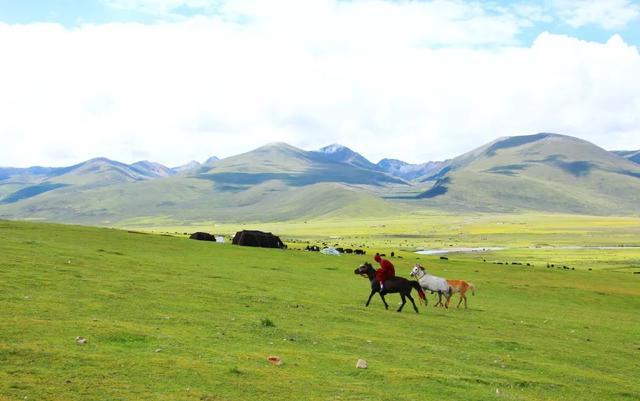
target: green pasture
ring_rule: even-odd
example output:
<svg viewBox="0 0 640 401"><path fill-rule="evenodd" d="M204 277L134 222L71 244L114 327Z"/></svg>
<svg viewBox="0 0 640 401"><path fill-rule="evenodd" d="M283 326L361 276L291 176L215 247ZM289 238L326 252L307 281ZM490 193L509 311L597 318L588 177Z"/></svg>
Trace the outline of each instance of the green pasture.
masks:
<svg viewBox="0 0 640 401"><path fill-rule="evenodd" d="M295 247L303 247L309 244L323 244L375 249L402 250L410 252L421 249L442 249L450 247L496 247L544 249L575 246L640 247L640 217L623 217L552 214L455 214L432 210L427 211L376 217L338 218L325 218L295 221L263 223L239 223L235 224L206 221L198 224L176 225L165 220L154 218L129 221L118 226L165 234L180 235L200 230L230 236L239 229L257 229L275 233Z"/></svg>
<svg viewBox="0 0 640 401"><path fill-rule="evenodd" d="M445 309L422 306L416 315L408 304L403 312L386 311L377 297L367 309L368 281L353 274L354 268L371 255L334 257L296 250L255 249L111 229L0 221L0 400L419 400L636 400L640 390L636 377L640 367L640 275L633 274L632 256L624 251L602 254L590 250L593 270L547 269L535 253L514 250L481 255L451 255L449 261L400 251L404 259L393 259L399 275L405 275L417 260L436 275L473 281L479 291L469 298L470 309ZM535 262L533 267L493 264L494 260L526 259ZM266 360L269 355L281 356L284 364L275 367ZM607 270L608 263L622 260L630 266ZM354 368L358 358L366 359L370 368L363 370ZM391 308L396 309L399 296L387 295ZM87 345L77 345L77 336L87 338ZM291 226L291 236L302 227Z"/></svg>

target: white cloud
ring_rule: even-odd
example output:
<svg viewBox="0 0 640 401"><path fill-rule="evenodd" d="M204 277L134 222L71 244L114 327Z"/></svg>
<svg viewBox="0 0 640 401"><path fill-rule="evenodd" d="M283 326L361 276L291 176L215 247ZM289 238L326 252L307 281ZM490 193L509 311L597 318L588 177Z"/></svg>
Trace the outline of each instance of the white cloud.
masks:
<svg viewBox="0 0 640 401"><path fill-rule="evenodd" d="M519 22L514 16L489 14L476 7L451 2L390 4L381 2L339 3L320 1L302 8L294 2L282 13L236 3L221 16L192 18L150 25L128 24L85 25L71 30L54 24L0 25L0 139L0 165L64 165L100 155L131 162L144 157L172 165L213 155L230 156L272 141L283 141L309 149L338 141L374 160L391 156L415 162L454 156L500 136L550 131L579 136L610 148L640 148L640 54L616 35L604 45L543 33L530 48L513 45ZM241 25L229 16L243 16ZM455 46L443 47L448 37Z"/></svg>
<svg viewBox="0 0 640 401"><path fill-rule="evenodd" d="M167 17L176 16L176 11L185 7L196 11L207 12L212 12L216 10L222 2L222 0L100 0L104 5L119 11L130 11L157 16Z"/></svg>
<svg viewBox="0 0 640 401"><path fill-rule="evenodd" d="M592 0L554 0L553 5L559 18L573 28L579 28L589 24L597 25L609 30L619 28L623 28L633 21L640 20L640 4L629 0L600 0L596 1Z"/></svg>

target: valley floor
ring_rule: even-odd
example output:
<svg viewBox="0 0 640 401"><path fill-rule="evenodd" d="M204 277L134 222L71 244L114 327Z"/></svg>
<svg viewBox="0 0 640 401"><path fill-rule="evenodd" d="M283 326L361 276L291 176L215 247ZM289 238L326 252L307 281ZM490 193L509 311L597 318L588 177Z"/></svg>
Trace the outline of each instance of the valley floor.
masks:
<svg viewBox="0 0 640 401"><path fill-rule="evenodd" d="M638 219L544 216L439 216L381 221L329 221L243 227L268 229L283 235L292 247L288 250L254 249L123 230L20 222L0 222L0 400L416 400L635 400L640 390L635 378L640 370L640 320L640 274L640 249L535 249L528 246L638 245ZM378 297L365 309L369 283L352 272L368 255L335 257L297 250L309 243L330 242L398 252L394 261L398 275L405 276L416 261L426 266L435 275L472 281L478 289L467 310L433 308L434 299L416 315L408 305L402 313L384 309ZM489 244L515 248L481 254L451 254L448 260L414 254L415 249L455 246L481 246ZM226 235L241 226L201 226ZM154 227L160 231L181 233L196 228ZM275 367L266 360L269 355L281 356L284 364ZM368 370L354 368L359 357L368 361ZM400 297L388 295L393 310ZM77 336L87 338L87 344L78 345Z"/></svg>

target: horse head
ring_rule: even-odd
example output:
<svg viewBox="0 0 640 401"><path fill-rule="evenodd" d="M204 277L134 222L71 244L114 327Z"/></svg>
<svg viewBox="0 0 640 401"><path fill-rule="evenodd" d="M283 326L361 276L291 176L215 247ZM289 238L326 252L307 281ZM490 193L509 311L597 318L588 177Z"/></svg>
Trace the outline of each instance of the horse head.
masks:
<svg viewBox="0 0 640 401"><path fill-rule="evenodd" d="M410 275L414 277L422 273L421 275L424 275L426 272L424 268L418 263L416 264L415 264L410 273Z"/></svg>
<svg viewBox="0 0 640 401"><path fill-rule="evenodd" d="M375 271L375 270L369 262L366 262L354 270L354 274L356 274L368 277L371 273L371 272Z"/></svg>

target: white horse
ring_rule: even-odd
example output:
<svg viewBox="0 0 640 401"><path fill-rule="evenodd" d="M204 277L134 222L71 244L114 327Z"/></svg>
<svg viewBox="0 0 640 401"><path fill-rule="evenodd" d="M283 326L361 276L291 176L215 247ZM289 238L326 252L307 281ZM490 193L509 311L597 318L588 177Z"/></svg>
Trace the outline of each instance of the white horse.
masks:
<svg viewBox="0 0 640 401"><path fill-rule="evenodd" d="M442 301L442 295L444 294L447 300L447 302L452 294L452 289L446 279L428 274L424 268L420 264L416 264L410 273L411 276L417 278L420 285L424 290L428 290L432 292L438 292L438 302L433 306L439 306L437 305L448 307L448 301L446 305Z"/></svg>

